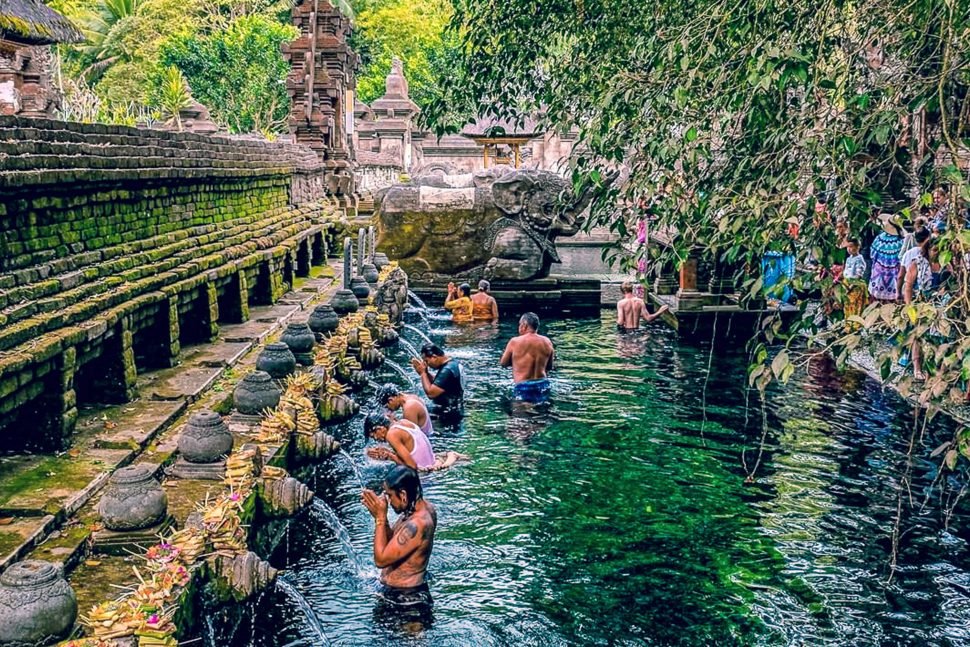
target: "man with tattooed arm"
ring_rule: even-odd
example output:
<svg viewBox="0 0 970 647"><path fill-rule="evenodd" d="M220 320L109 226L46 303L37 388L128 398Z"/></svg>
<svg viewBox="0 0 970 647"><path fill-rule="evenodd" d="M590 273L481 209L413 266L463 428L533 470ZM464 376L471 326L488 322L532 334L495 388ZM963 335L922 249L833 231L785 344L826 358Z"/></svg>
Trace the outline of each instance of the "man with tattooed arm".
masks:
<svg viewBox="0 0 970 647"><path fill-rule="evenodd" d="M431 600L426 580L427 563L432 550L437 520L435 506L423 499L421 484L417 472L407 466L399 465L391 469L384 482L384 495L368 489L363 489L362 502L376 521L373 550L376 567L381 568L382 596L387 603L399 607L430 606ZM392 527L387 518L389 503L398 516Z"/></svg>

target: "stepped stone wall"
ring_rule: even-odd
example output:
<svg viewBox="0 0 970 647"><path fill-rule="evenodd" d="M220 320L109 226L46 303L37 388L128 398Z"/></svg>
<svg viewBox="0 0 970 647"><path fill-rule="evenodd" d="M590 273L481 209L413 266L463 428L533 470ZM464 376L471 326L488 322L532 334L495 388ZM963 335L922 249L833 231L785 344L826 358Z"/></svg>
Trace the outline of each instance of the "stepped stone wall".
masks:
<svg viewBox="0 0 970 647"><path fill-rule="evenodd" d="M273 304L298 277L308 275L312 264L325 263L328 233L343 215L323 192L322 165L312 150L291 145L112 126L0 117L0 450L59 450L69 445L79 403L124 402L137 396L137 372L173 365L183 344L206 342L218 335L219 323L241 323L248 318L250 304Z"/></svg>

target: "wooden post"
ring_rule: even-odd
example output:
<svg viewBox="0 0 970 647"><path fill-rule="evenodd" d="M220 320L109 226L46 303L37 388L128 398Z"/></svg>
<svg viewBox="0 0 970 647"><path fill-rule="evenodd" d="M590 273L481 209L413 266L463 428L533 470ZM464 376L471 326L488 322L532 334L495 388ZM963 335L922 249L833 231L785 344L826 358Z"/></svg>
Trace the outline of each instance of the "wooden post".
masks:
<svg viewBox="0 0 970 647"><path fill-rule="evenodd" d="M697 260L694 258L689 258L682 262L680 269L680 276L679 287L681 292L697 292Z"/></svg>

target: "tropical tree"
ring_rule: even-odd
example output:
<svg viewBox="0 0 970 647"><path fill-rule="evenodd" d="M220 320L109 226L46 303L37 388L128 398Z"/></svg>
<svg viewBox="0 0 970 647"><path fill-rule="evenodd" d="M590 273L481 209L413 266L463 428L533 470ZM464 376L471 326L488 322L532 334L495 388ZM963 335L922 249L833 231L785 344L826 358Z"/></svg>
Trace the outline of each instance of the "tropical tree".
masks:
<svg viewBox="0 0 970 647"><path fill-rule="evenodd" d="M447 71L444 66L450 45L444 38L444 30L451 17L451 7L448 0L428 0L421 2L414 0L372 0L358 3L356 20L351 42L353 48L361 57L361 69L357 76L358 98L367 103L383 95L385 79L390 69L392 58L397 57L403 61L412 99L421 107L435 95L438 79Z"/></svg>
<svg viewBox="0 0 970 647"><path fill-rule="evenodd" d="M174 66L169 66L164 71L158 93L158 103L163 115L170 125L174 125L178 131L182 131L181 111L191 105L192 99L186 79L178 68Z"/></svg>
<svg viewBox="0 0 970 647"><path fill-rule="evenodd" d="M787 336L777 320L767 319L762 341L791 344L807 335L842 361L865 345L886 377L903 350L916 343L922 346L930 379L918 386L907 376L898 383L903 392L916 392L923 403L963 401L970 376L970 299L967 270L970 236L960 216L963 201L970 199L965 173L970 143L970 7L966 0L781 0L704 0L643 3L636 0L460 0L451 24L460 62L443 81L443 92L426 106L426 118L444 128L441 116L469 103L480 114L516 119L528 113L551 127L580 129L581 153L574 161L573 184L601 183L609 169L624 166L630 179L612 186L608 200L599 202L589 225L609 225L625 239L631 221L615 205L649 203L658 228L674 238L663 259L680 265L689 256L705 256L734 271L740 291L749 298L763 296L758 269L764 252L791 245L786 232L792 217L803 224L795 250L800 264L831 267L838 253L835 220L845 218L852 233L862 238L875 234L874 214L882 210L909 216L928 202L931 188L945 186L949 200L947 233L937 242L941 261L954 272L952 287L945 299L906 306L873 306L851 322L806 311ZM751 383L765 389L770 380L791 376L796 356L754 343ZM828 278L810 277L811 287L837 296L842 287ZM970 457L969 431L952 447ZM834 217L812 215L823 197ZM891 335L896 346L882 344Z"/></svg>
<svg viewBox="0 0 970 647"><path fill-rule="evenodd" d="M83 73L88 78L96 78L113 64L130 60L133 52L125 37L142 5L143 0L102 0L100 3L80 12L77 21L87 41L78 46L78 50L87 63Z"/></svg>
<svg viewBox="0 0 970 647"><path fill-rule="evenodd" d="M289 67L280 50L281 44L295 38L295 29L267 17L254 15L237 18L225 28L204 35L200 34L171 38L160 50L160 65L177 67L185 76L194 96L209 109L214 119L236 133L260 132L273 133L284 130L289 107L285 84ZM158 87L165 87L163 79Z"/></svg>

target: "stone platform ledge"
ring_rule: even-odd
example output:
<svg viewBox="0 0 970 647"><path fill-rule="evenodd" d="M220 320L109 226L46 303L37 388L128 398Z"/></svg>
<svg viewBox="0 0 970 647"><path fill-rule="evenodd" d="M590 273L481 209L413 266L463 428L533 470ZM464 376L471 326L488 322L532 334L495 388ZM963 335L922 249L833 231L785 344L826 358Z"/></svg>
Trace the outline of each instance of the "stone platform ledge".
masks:
<svg viewBox="0 0 970 647"><path fill-rule="evenodd" d="M160 479L162 466L173 462L177 444L177 433L191 411L205 407L220 410L231 403L232 389L244 373L232 367L254 367L257 347L279 333L293 318L307 319L310 307L329 298L335 289L333 268L326 268L314 278L298 279L292 291L283 296L301 305L256 306L251 309L251 321L234 327L258 325L261 329L252 341L223 341L184 348L178 366L138 376L142 398L133 402L83 411L79 417L74 448L56 455L29 455L0 457L0 570L29 556L61 563L68 572L88 556L90 534L99 528L95 497L115 470L132 463L153 463ZM194 498L180 510L185 514L196 504ZM151 398L161 390L169 398ZM184 516L175 514L177 523L184 522ZM168 489L171 507L175 493ZM121 570L131 576L130 568ZM221 329L232 330L232 324ZM209 485L222 486L210 480Z"/></svg>
<svg viewBox="0 0 970 647"><path fill-rule="evenodd" d="M904 368L895 363L888 381L883 381L875 359L868 351L858 349L848 357L848 365L854 369L865 374L883 387L892 390L910 405L918 406L918 397L915 393L904 397L898 387L898 381L911 367ZM970 426L970 405L961 405L949 404L944 406L935 405L940 412L962 425Z"/></svg>

